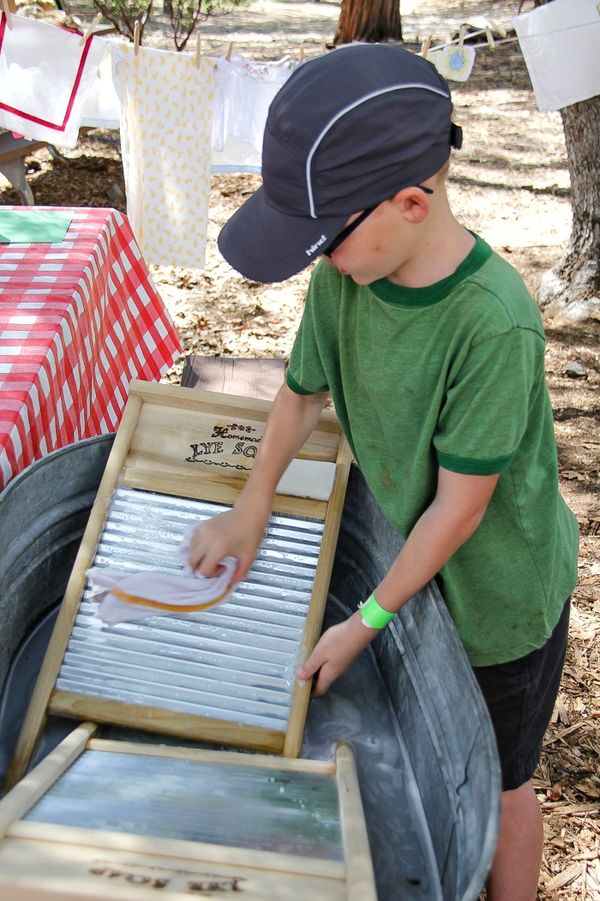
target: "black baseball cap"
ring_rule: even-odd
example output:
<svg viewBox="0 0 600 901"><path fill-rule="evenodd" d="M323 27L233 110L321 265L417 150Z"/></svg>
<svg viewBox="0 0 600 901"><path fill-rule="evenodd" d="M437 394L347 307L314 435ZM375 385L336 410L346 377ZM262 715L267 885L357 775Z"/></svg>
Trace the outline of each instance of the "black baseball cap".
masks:
<svg viewBox="0 0 600 901"><path fill-rule="evenodd" d="M350 44L303 63L292 74L271 102L264 132L262 162L263 185L228 221L219 234L218 246L225 259L246 278L262 282L284 281L304 268L327 247L345 225L349 215L387 200L402 188L421 183L441 169L453 148L462 144L461 130L451 122L451 97L447 83L430 62L400 46L388 44Z"/></svg>

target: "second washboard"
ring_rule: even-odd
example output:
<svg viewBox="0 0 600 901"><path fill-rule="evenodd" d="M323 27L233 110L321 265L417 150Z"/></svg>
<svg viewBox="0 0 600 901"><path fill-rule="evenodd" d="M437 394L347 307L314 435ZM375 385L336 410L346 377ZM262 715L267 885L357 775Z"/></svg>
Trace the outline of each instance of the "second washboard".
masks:
<svg viewBox="0 0 600 901"><path fill-rule="evenodd" d="M84 722L0 801L0 899L47 901L135 901L183 901L188 898L242 898L248 901L376 901L374 875L353 754L348 744L340 743L332 761L294 760L261 755L95 740L95 725Z"/></svg>
<svg viewBox="0 0 600 901"><path fill-rule="evenodd" d="M325 413L298 457L327 464L335 471L326 500L297 496L302 490L280 484L271 518L254 565L226 602L203 612L152 616L136 621L107 625L97 617L95 602L90 600L85 573L93 565L132 572L182 569L177 552L185 532L196 523L230 508L244 484L271 405L266 402L161 385L132 384L127 407L113 446L20 737L8 782L12 785L25 771L47 713L140 728L161 733L294 756L299 753L311 686L296 682L296 669L315 644L320 632L351 458L335 416Z"/></svg>

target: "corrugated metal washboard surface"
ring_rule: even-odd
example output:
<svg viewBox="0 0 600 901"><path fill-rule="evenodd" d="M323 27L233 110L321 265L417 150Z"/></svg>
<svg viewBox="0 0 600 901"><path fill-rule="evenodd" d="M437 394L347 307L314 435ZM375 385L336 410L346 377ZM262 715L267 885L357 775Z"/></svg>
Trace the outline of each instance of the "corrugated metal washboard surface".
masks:
<svg viewBox="0 0 600 901"><path fill-rule="evenodd" d="M202 842L341 861L343 856L337 784L335 775L270 768L135 754L86 750L23 819L31 821L174 839Z"/></svg>
<svg viewBox="0 0 600 901"><path fill-rule="evenodd" d="M86 587L55 687L65 692L228 721L280 731L286 731L299 653L325 524L315 520L277 514L272 516L255 562L247 577L224 603L199 613L153 616L134 622L106 625L96 616L96 603L91 601ZM131 489L119 489L115 492L93 565L132 572L146 570L179 571L183 566L178 557L178 547L190 526L227 509L222 505Z"/></svg>

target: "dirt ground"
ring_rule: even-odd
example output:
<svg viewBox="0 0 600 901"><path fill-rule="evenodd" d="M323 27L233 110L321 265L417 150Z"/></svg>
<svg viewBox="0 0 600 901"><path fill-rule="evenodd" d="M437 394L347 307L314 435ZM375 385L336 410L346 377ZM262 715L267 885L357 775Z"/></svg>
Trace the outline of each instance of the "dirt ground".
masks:
<svg viewBox="0 0 600 901"><path fill-rule="evenodd" d="M544 812L546 845L539 899L600 900L600 645L600 563L597 555L600 538L600 449L598 389L600 320L573 324L546 317L548 380L555 417L562 490L579 521L582 536L578 586L574 594L570 645L562 687L534 783ZM464 147L453 162L449 190L458 218L475 230L518 268L535 294L542 274L560 259L570 234L570 189L560 115L538 113L524 62L516 42L498 46L495 51L480 49L470 81L452 86L456 115L464 130ZM209 245L205 270L150 266L154 280L180 331L187 353L284 358L289 352L301 311L309 270L280 285L262 285L241 279L219 256L215 242L220 226L261 181L257 175L213 175L210 203ZM213 56L223 53L231 40L239 52L265 59L278 59L284 54L315 56L332 37L339 12L338 2L291 2L287 0L258 0L233 14L202 25L202 49ZM28 159L29 180L38 205L108 206L126 210L117 132L86 131L76 149L64 152L64 159L54 160L43 150ZM443 41L455 25L489 13L492 4L469 0L402 0L404 37L410 47L417 47L428 34ZM147 43L172 47L161 18L147 31ZM517 5L494 2L492 19L507 26ZM19 203L18 195L5 183L0 182L0 204ZM584 365L585 377L571 378L566 367L574 360ZM164 378L179 383L183 359ZM74 2L71 6L91 18L88 4Z"/></svg>

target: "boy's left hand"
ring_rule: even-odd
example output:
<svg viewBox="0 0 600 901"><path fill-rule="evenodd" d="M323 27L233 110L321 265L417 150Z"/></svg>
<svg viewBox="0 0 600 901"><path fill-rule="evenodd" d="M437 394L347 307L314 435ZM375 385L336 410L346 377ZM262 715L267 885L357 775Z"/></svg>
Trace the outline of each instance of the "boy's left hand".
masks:
<svg viewBox="0 0 600 901"><path fill-rule="evenodd" d="M331 685L352 663L363 649L373 640L378 631L364 626L357 611L345 621L329 628L322 636L311 654L300 668L297 675L299 680L305 681L318 672L318 676L311 694L312 698L326 693Z"/></svg>

